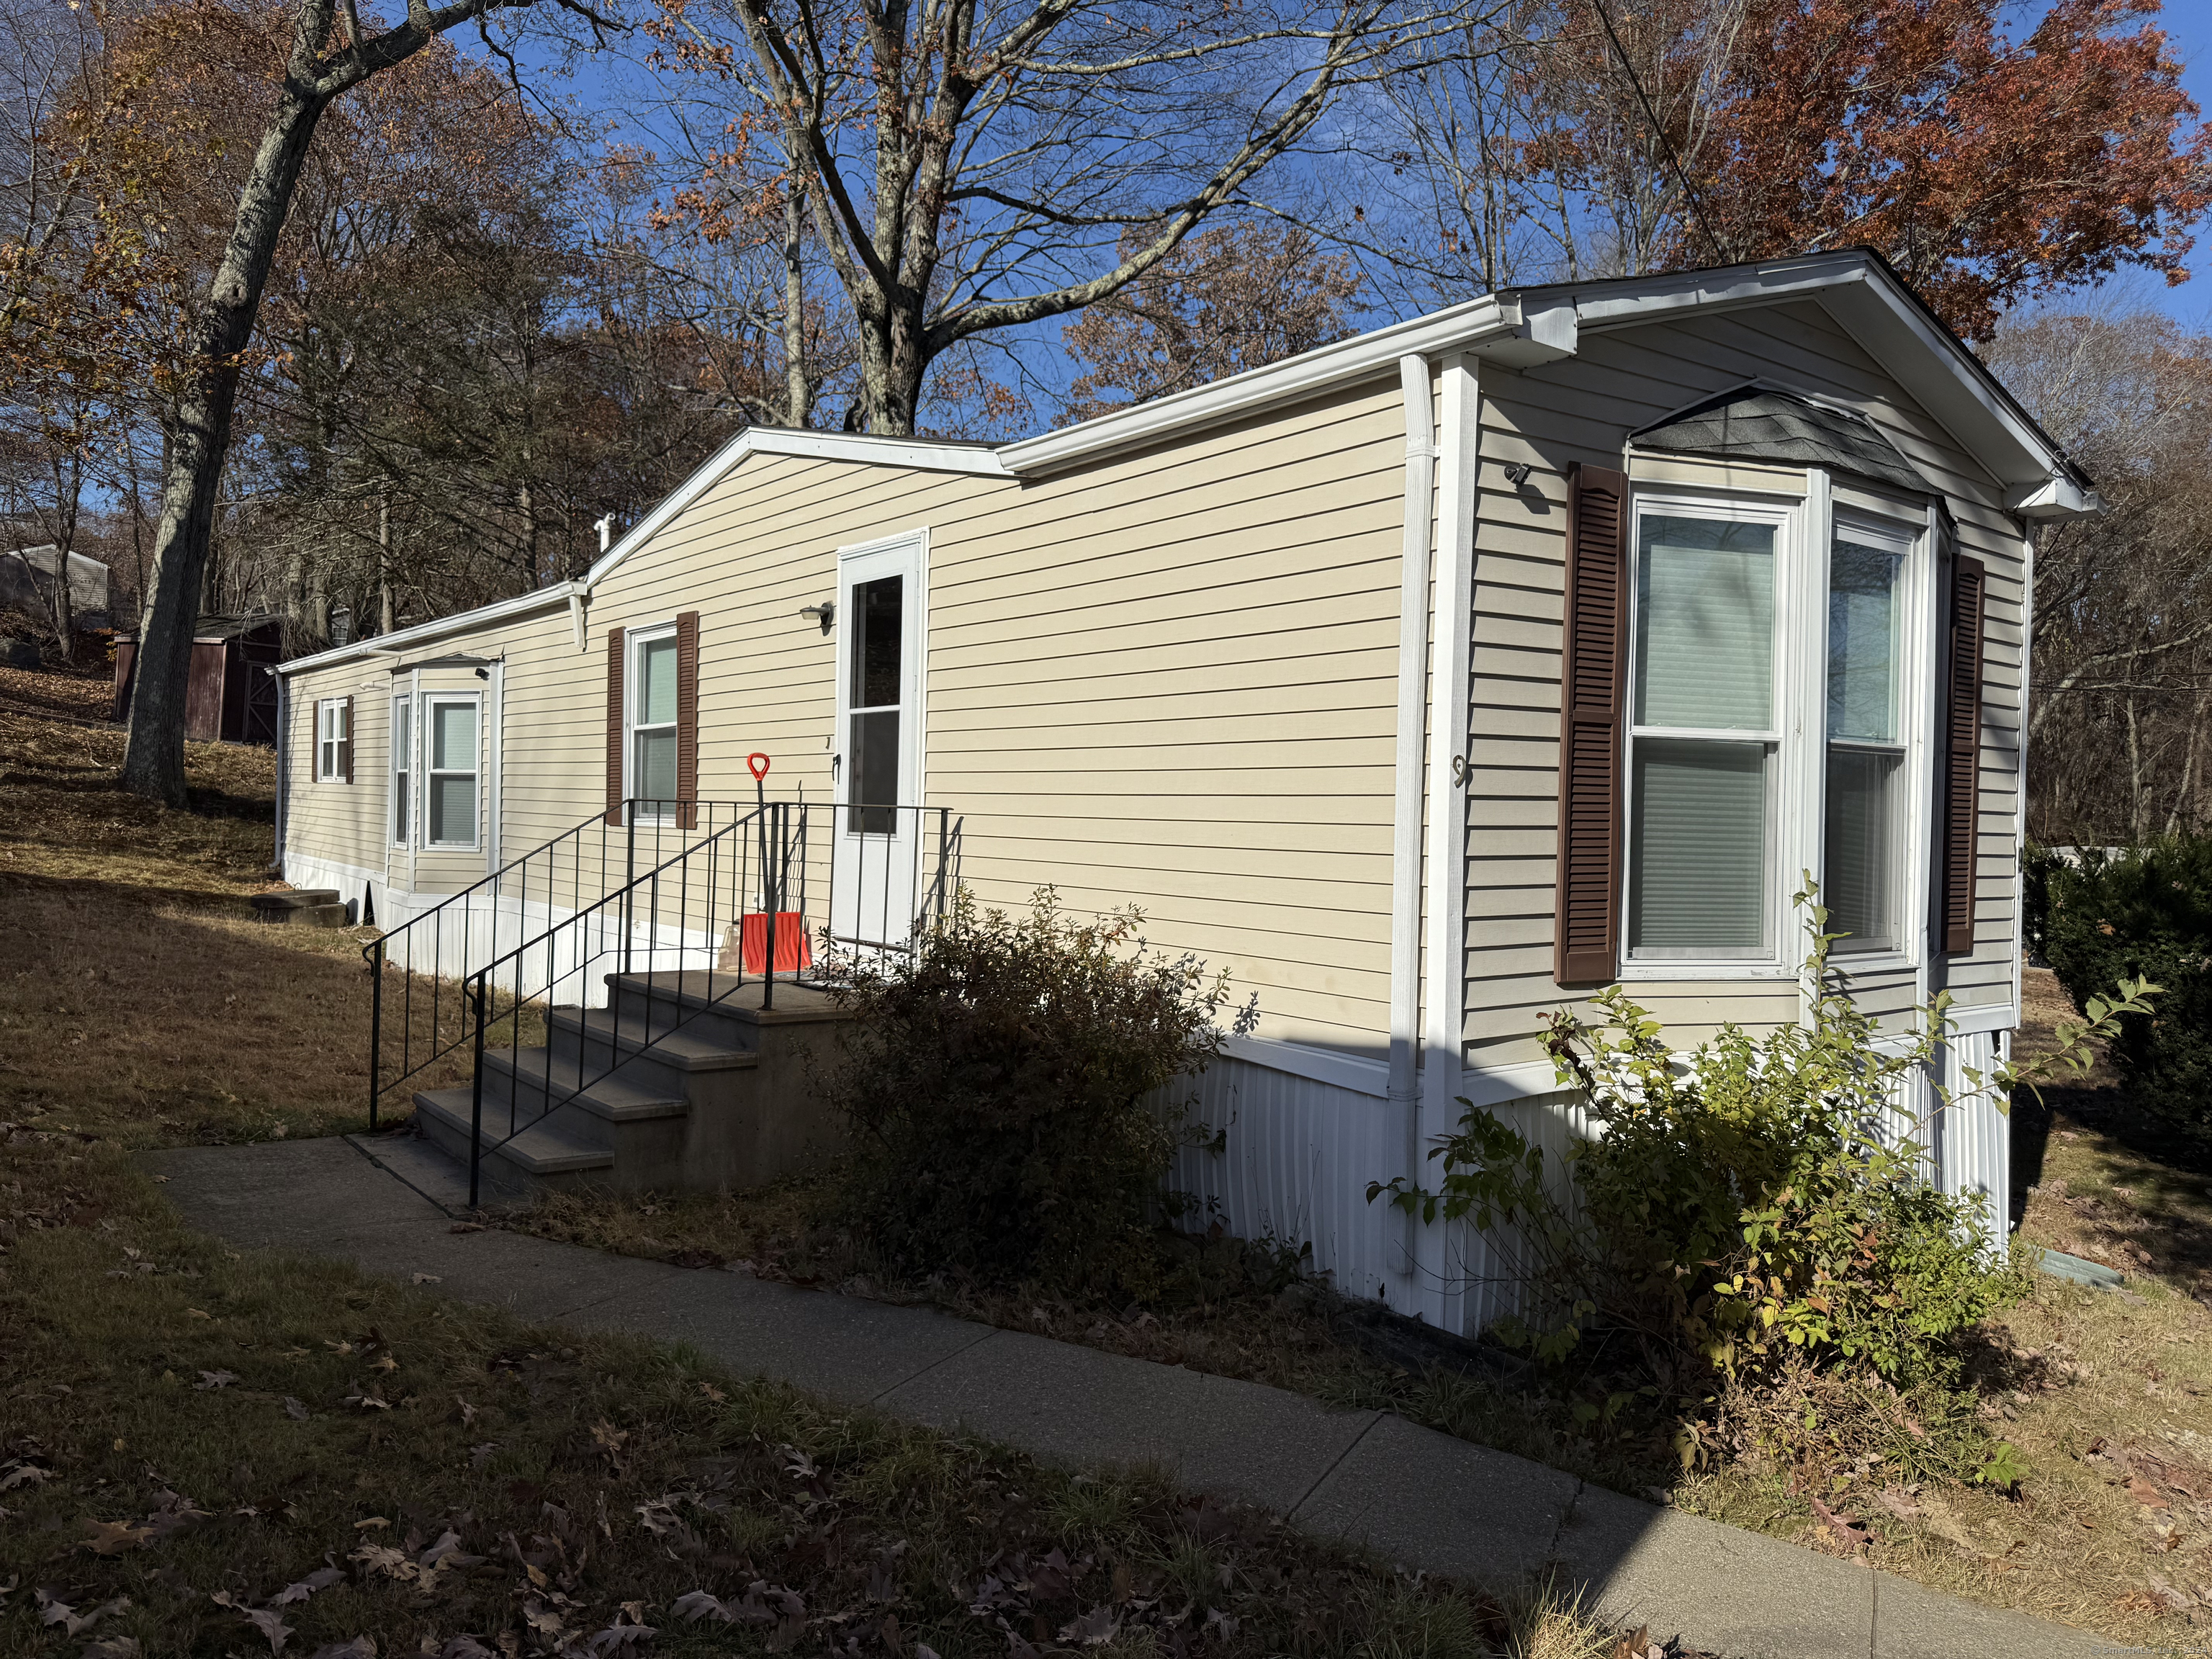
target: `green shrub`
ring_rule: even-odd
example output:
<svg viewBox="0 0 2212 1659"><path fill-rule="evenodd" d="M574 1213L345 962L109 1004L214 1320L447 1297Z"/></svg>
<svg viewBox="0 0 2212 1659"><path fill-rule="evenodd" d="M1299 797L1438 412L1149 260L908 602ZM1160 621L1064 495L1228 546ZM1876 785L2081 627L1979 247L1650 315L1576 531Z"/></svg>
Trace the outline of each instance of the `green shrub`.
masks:
<svg viewBox="0 0 2212 1659"><path fill-rule="evenodd" d="M2144 1109L2165 1119L2202 1145L2212 1146L2212 833L2166 838L2113 856L2090 848L2078 866L2060 863L2045 875L2049 896L2045 954L2077 1008L2086 1010L2089 998L2125 977L2154 979L2165 991L2156 1012L2123 1015L2112 1052L2119 1073Z"/></svg>
<svg viewBox="0 0 2212 1659"><path fill-rule="evenodd" d="M1549 1017L1547 1046L1598 1133L1573 1146L1559 1176L1547 1170L1541 1149L1489 1111L1470 1107L1456 1133L1431 1152L1443 1175L1434 1191L1400 1180L1370 1187L1428 1221L1463 1218L1486 1233L1510 1227L1519 1253L1523 1308L1496 1333L1546 1360L1562 1360L1595 1329L1632 1337L1647 1371L1680 1396L1698 1397L1711 1387L1769 1384L1795 1361L1871 1376L1890 1389L1942 1384L1958 1373L1963 1335L2024 1288L2024 1275L2002 1261L1981 1204L1946 1195L1925 1177L1919 1124L1899 1124L1890 1106L1906 1075L1932 1059L1948 1030L1948 998L1939 998L1911 1041L1887 1043L1827 969L1826 911L1814 906L1806 983L1815 988L1806 1021L1755 1037L1734 1026L1678 1057L1657 1020L1615 986L1595 998L1604 1018L1590 1025L1568 1010ZM2054 1064L2081 1064L2083 1032L2068 1027ZM2009 1068L1966 1082L2004 1092L2021 1073ZM2146 1006L2136 985L2124 1007Z"/></svg>
<svg viewBox="0 0 2212 1659"><path fill-rule="evenodd" d="M2057 852L2031 842L2023 844L2021 852L2022 886L2022 936L2024 946L2031 956L2046 962L2049 943L2050 883L2052 873L2069 868L2067 860Z"/></svg>
<svg viewBox="0 0 2212 1659"><path fill-rule="evenodd" d="M979 908L963 892L945 921L917 934L912 956L848 963L832 982L839 1003L856 1014L820 1087L850 1124L854 1143L846 1198L854 1227L892 1263L906 1270L1037 1278L1070 1287L1111 1282L1152 1220L1172 1157L1189 1133L1183 1114L1162 1111L1150 1097L1174 1079L1200 1073L1219 1051L1228 983L1191 956L1170 957L1145 945L1135 908L1079 924L1063 916L1046 888L1024 917Z"/></svg>

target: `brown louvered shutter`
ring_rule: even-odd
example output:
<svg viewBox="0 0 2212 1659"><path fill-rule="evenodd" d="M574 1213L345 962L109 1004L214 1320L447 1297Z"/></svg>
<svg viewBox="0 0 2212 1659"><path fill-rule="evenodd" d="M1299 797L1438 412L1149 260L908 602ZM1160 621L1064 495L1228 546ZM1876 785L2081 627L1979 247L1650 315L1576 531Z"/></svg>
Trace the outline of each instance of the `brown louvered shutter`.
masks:
<svg viewBox="0 0 2212 1659"><path fill-rule="evenodd" d="M677 670L677 788L680 828L695 829L697 823L697 717L699 613L687 611L676 618Z"/></svg>
<svg viewBox="0 0 2212 1659"><path fill-rule="evenodd" d="M605 823L616 826L623 822L624 788L623 741L624 629L617 627L608 631L607 641L607 683L605 744Z"/></svg>
<svg viewBox="0 0 2212 1659"><path fill-rule="evenodd" d="M1555 933L1555 979L1562 985L1607 982L1617 976L1621 864L1621 756L1627 605L1625 519L1628 488L1623 473L1577 464L1569 473Z"/></svg>
<svg viewBox="0 0 2212 1659"><path fill-rule="evenodd" d="M1982 562L1962 556L1954 561L1947 646L1947 759L1942 896L1942 950L1948 955L1973 951L1981 714L1987 576Z"/></svg>
<svg viewBox="0 0 2212 1659"><path fill-rule="evenodd" d="M353 751L354 748L354 697L349 695L342 699L337 754L339 772L343 781L349 785L354 782Z"/></svg>

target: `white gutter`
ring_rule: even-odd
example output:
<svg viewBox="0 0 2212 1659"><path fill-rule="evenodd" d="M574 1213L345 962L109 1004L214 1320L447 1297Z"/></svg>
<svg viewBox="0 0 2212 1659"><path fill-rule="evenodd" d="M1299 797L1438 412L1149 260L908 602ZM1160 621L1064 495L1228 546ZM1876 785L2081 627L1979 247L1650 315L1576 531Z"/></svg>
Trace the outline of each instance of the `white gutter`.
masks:
<svg viewBox="0 0 2212 1659"><path fill-rule="evenodd" d="M1420 1146L1418 1057L1420 1002L1421 842L1430 568L1434 514L1435 429L1429 360L1423 355L1408 355L1399 359L1406 428L1406 447L1392 870L1389 1039L1387 1087L1392 1112L1402 1120L1408 1180L1418 1181L1425 1165ZM1413 1218L1407 1216L1405 1273L1413 1272Z"/></svg>
<svg viewBox="0 0 2212 1659"><path fill-rule="evenodd" d="M1009 471L1027 477L1142 445L1389 372L1392 364L1409 356L1433 356L1445 351L1470 351L1521 368L1571 356L1576 341L1572 306L1555 306L1526 315L1518 300L1488 295L1426 317L1366 333L1216 382L1000 447L997 452Z"/></svg>
<svg viewBox="0 0 2212 1659"><path fill-rule="evenodd" d="M334 647L278 665L280 675L288 675L349 660L404 655L407 647L489 623L564 603L575 583L565 582L374 637L374 641Z"/></svg>

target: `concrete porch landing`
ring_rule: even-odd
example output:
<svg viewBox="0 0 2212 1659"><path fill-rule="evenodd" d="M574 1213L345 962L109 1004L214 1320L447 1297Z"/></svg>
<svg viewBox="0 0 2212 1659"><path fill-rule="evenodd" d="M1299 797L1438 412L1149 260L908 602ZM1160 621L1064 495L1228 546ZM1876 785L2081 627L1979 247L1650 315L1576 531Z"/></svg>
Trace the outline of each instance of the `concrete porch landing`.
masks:
<svg viewBox="0 0 2212 1659"><path fill-rule="evenodd" d="M1565 1474L1373 1412L1334 1413L1303 1396L913 1310L717 1272L680 1269L498 1231L456 1236L449 1231L466 1197L453 1165L416 1140L390 1136L167 1151L141 1159L188 1220L234 1244L339 1258L383 1275L437 1274L434 1293L502 1308L538 1322L689 1342L737 1374L772 1376L822 1395L933 1426L971 1431L1062 1463L1161 1463L1190 1488L1273 1509L1313 1533L1364 1542L1401 1565L1483 1583L1557 1565L1604 1612L1730 1659L2059 1659L2135 1651L2094 1635L1949 1598L1865 1567L1595 1488Z"/></svg>

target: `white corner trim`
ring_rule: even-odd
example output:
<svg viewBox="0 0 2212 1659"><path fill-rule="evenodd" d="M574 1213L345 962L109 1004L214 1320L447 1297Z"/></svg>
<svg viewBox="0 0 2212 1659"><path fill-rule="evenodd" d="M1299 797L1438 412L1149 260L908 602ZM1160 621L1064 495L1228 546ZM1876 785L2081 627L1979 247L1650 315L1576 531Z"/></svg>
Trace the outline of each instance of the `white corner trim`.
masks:
<svg viewBox="0 0 2212 1659"><path fill-rule="evenodd" d="M1421 957L1421 850L1423 754L1426 704L1428 609L1437 449L1429 359L1409 355L1400 359L1406 438L1399 634L1390 941L1389 1091L1413 1115L1418 1097Z"/></svg>
<svg viewBox="0 0 2212 1659"><path fill-rule="evenodd" d="M1442 351L1507 348L1516 362L1547 361L1571 354L1574 319L1555 308L1543 313L1541 339L1531 335L1517 304L1491 294L1431 315L1372 331L1201 386L1005 446L999 452L1012 471L1028 477L1226 421L1260 407L1278 404L1363 379L1380 377L1407 356L1434 356Z"/></svg>

